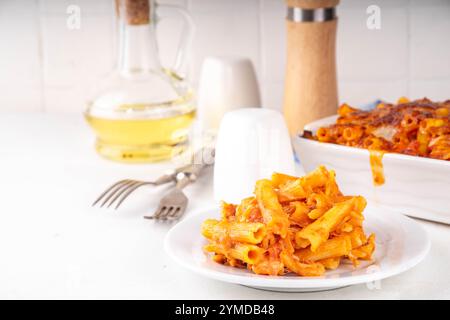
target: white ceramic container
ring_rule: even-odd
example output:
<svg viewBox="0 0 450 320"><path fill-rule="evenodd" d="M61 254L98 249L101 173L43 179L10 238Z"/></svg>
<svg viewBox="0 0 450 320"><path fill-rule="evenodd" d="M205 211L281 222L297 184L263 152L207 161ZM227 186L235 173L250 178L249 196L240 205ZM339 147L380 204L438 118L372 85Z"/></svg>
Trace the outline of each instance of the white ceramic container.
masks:
<svg viewBox="0 0 450 320"><path fill-rule="evenodd" d="M255 183L258 179L270 178L273 172L283 172L289 174L295 174L295 165L290 138L284 119L280 112L274 110L261 108L243 108L226 113L221 123L217 139L214 172L214 195L216 201L224 201L232 203L239 203L243 199L253 194Z"/></svg>
<svg viewBox="0 0 450 320"><path fill-rule="evenodd" d="M222 118L226 112L240 108L257 107L261 106L260 92L254 67L250 59L242 57L223 56L219 57L215 56L205 58L203 62L200 75L198 95L198 113L201 126L205 132L213 133L217 133Z"/></svg>

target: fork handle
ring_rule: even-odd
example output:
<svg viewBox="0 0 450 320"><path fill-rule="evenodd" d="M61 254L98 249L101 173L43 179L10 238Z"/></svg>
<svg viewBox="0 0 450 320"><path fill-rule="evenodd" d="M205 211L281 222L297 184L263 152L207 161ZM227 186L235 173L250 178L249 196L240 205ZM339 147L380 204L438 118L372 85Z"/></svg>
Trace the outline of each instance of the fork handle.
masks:
<svg viewBox="0 0 450 320"><path fill-rule="evenodd" d="M183 174L182 178L181 178L177 180L176 189L182 190L185 187L191 183L195 181L195 177L182 173Z"/></svg>
<svg viewBox="0 0 450 320"><path fill-rule="evenodd" d="M174 181L176 181L175 180L177 173L175 170L174 172L167 174L165 174L156 179L153 184L156 185L160 185Z"/></svg>
<svg viewBox="0 0 450 320"><path fill-rule="evenodd" d="M191 165L184 171L178 173L177 180L176 188L181 190L182 189L191 183L195 182L203 169L209 166L210 164L205 162L205 161L200 162L202 163L195 163L195 162ZM178 175L182 175L180 178Z"/></svg>
<svg viewBox="0 0 450 320"><path fill-rule="evenodd" d="M176 181L177 175L181 173L190 173L191 177L189 178L191 181L195 180L198 175L203 168L214 163L215 150L212 148L208 148L204 147L195 153L192 158L190 164L179 167L170 172L163 175L156 179L153 184L156 185L160 185L171 182ZM203 156L205 153L209 154L208 162L204 162Z"/></svg>
<svg viewBox="0 0 450 320"><path fill-rule="evenodd" d="M187 170L191 167L190 163L189 165L182 166L170 171L167 173L159 177L155 180L153 184L155 185L159 185L171 182L176 182L176 178L178 174L183 172Z"/></svg>

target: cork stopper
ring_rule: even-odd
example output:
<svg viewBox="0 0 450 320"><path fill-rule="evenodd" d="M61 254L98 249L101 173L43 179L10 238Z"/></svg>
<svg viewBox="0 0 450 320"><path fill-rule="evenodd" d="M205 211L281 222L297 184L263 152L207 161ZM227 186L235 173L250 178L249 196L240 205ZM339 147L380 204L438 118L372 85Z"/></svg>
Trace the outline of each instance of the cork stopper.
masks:
<svg viewBox="0 0 450 320"><path fill-rule="evenodd" d="M129 25L135 25L150 24L150 0L115 0L116 6L116 13L118 17L123 19Z"/></svg>

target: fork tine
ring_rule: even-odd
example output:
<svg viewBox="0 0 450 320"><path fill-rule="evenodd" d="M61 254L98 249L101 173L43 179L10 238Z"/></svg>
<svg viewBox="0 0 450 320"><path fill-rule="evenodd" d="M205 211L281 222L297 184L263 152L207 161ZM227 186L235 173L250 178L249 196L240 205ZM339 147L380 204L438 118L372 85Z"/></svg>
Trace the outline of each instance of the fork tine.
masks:
<svg viewBox="0 0 450 320"><path fill-rule="evenodd" d="M160 206L155 212L152 216L144 216L145 219L156 220L164 220L162 221L171 220L177 220L184 212L183 208L179 206L174 206L170 207L164 206Z"/></svg>
<svg viewBox="0 0 450 320"><path fill-rule="evenodd" d="M179 180L174 188L160 199L158 207L155 212L152 216L143 216L147 219L164 220L175 220L183 214L186 208L188 203L188 199L184 193L183 194L182 188L191 182L190 177L185 175L183 178Z"/></svg>
<svg viewBox="0 0 450 320"><path fill-rule="evenodd" d="M185 212L186 211L186 207L182 208L180 207L175 217L177 219L182 216Z"/></svg>
<svg viewBox="0 0 450 320"><path fill-rule="evenodd" d="M115 202L120 196L131 188L132 188L136 185L142 183L141 181L130 180L130 183L126 184L123 188L117 189L113 196L109 202L107 206L108 209L112 204L116 203ZM118 207L114 208L117 209L117 208Z"/></svg>
<svg viewBox="0 0 450 320"><path fill-rule="evenodd" d="M125 182L130 181L128 180L120 180L112 185L108 188L93 202L92 206L94 206L107 194L113 189L119 185L120 185Z"/></svg>
<svg viewBox="0 0 450 320"><path fill-rule="evenodd" d="M143 182L139 181L130 180L131 182L122 188L121 188L116 191L114 196L112 197L107 206L109 208L122 194L131 188L135 187L134 186L142 183Z"/></svg>
<svg viewBox="0 0 450 320"><path fill-rule="evenodd" d="M178 206L175 207L174 206L172 211L168 216L168 218L174 218L177 214L178 211L179 213L180 207Z"/></svg>
<svg viewBox="0 0 450 320"><path fill-rule="evenodd" d="M175 207L171 207L168 213L163 219L165 221L171 221L175 220L176 214L179 210L179 207L177 206L173 206Z"/></svg>
<svg viewBox="0 0 450 320"><path fill-rule="evenodd" d="M165 216L167 216L167 212L169 211L170 207L163 205L154 216L155 216L155 219L162 219L160 220L164 219Z"/></svg>
<svg viewBox="0 0 450 320"><path fill-rule="evenodd" d="M155 212L150 218L150 219L161 220L167 215L167 211L171 208L165 205L160 205Z"/></svg>
<svg viewBox="0 0 450 320"><path fill-rule="evenodd" d="M184 213L186 208L178 207L177 210L175 210L172 216L172 219L175 220L179 219Z"/></svg>
<svg viewBox="0 0 450 320"><path fill-rule="evenodd" d="M124 193L123 192L120 194L123 194L122 198L120 199L115 207L115 209L118 209L124 200L133 192L138 188L144 185L149 184L148 182L142 182L130 188L128 188L128 191ZM114 200L116 200L115 198Z"/></svg>
<svg viewBox="0 0 450 320"><path fill-rule="evenodd" d="M144 216L145 219L148 219L153 220L158 219L158 218L161 213L161 210L165 207L163 206L159 206L153 214L153 215L148 216Z"/></svg>
<svg viewBox="0 0 450 320"><path fill-rule="evenodd" d="M112 197L120 190L127 187L130 184L134 182L134 180L128 180L120 185L111 192L110 193L104 200L101 204L100 207L103 207L109 200Z"/></svg>
<svg viewBox="0 0 450 320"><path fill-rule="evenodd" d="M161 220L167 220L171 218L172 214L176 211L177 207L170 206L172 207L168 207L168 208L165 213L165 214L160 217Z"/></svg>

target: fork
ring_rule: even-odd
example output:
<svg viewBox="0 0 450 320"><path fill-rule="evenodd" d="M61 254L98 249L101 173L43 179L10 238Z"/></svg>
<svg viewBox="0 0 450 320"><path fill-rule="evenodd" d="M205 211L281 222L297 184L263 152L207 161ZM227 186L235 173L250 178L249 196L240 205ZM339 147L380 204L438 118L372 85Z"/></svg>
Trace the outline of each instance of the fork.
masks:
<svg viewBox="0 0 450 320"><path fill-rule="evenodd" d="M132 193L137 189L143 186L148 185L158 186L164 184L171 182L175 182L177 174L184 171L192 165L187 165L176 169L161 176L153 181L145 181L135 180L129 179L121 180L117 182L105 190L94 202L91 206L94 206L102 200L100 207L107 205L108 208L115 203L116 203L115 209L118 209L125 199Z"/></svg>
<svg viewBox="0 0 450 320"><path fill-rule="evenodd" d="M203 162L199 164L194 163L183 172L180 172L177 176L177 183L171 191L161 198L158 207L152 216L143 216L147 219L162 220L169 220L174 221L179 219L185 213L188 203L188 199L182 189L195 181L202 170L209 165Z"/></svg>
<svg viewBox="0 0 450 320"><path fill-rule="evenodd" d="M91 206L94 206L102 200L100 207L107 205L107 208L116 203L115 209L118 209L125 199L137 189L143 186L148 185L158 186L164 184L172 182L177 182L177 175L182 172L188 171L192 169L192 165L199 159L203 159L203 155L208 151L212 157L212 162L214 158L214 149L204 147L196 152L191 159L190 164L179 167L165 174L153 181L144 181L128 179L122 180L117 182L104 191L94 202Z"/></svg>
<svg viewBox="0 0 450 320"><path fill-rule="evenodd" d="M107 207L109 207L114 203L120 198L115 207L117 210L124 200L134 191L138 188L145 185L152 185L156 186L172 181L174 177L170 174L162 177L154 181L144 181L128 179L122 180L117 182L104 191L95 201L92 205L93 207L103 199L103 201L100 206L101 207L105 206L108 203Z"/></svg>

